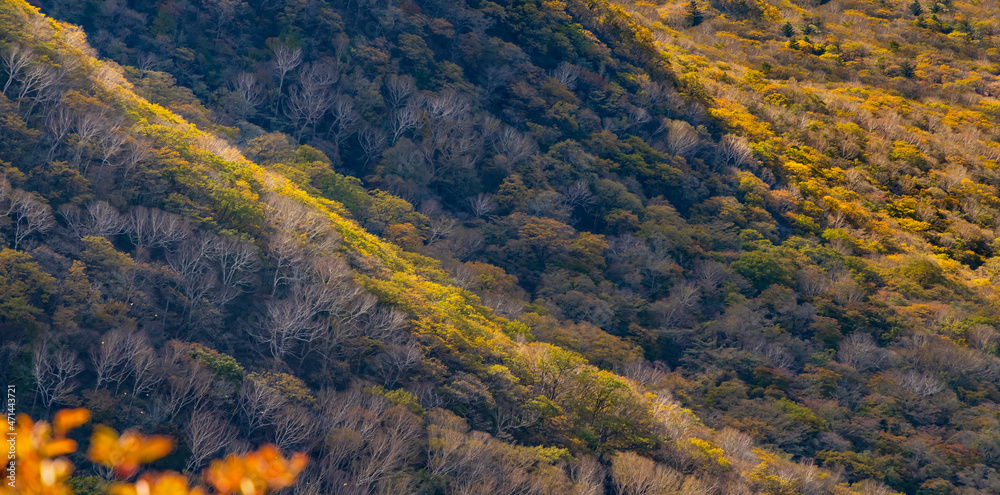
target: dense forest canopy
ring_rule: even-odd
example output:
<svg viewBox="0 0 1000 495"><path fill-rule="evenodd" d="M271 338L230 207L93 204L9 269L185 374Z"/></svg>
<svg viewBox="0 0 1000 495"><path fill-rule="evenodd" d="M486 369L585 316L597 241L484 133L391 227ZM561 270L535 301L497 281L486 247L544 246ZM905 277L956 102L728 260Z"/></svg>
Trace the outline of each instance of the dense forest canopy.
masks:
<svg viewBox="0 0 1000 495"><path fill-rule="evenodd" d="M897 0L610 2L599 0L534 1L0 0L0 329L3 378L19 387L18 412L45 419L64 407L84 407L92 417L67 438L102 440L105 426L176 439L148 468L195 475L224 455L305 452L311 460L282 493L967 494L1000 492L1000 337L995 284L999 282L1000 52L996 1L927 3ZM74 493L103 493L146 473L109 467L92 454L71 454L77 470L60 474Z"/></svg>

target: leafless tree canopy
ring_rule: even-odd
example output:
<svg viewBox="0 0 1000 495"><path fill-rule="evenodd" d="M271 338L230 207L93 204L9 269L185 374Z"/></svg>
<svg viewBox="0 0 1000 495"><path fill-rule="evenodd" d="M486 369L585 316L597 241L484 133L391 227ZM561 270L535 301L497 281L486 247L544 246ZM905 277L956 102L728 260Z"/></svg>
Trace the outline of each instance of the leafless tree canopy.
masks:
<svg viewBox="0 0 1000 495"><path fill-rule="evenodd" d="M155 208L148 209L140 206L130 211L125 226L125 230L133 244L142 248L166 247L185 239L189 234L189 230L182 219L176 216Z"/></svg>
<svg viewBox="0 0 1000 495"><path fill-rule="evenodd" d="M298 67L302 62L302 52L300 48L292 48L285 44L278 44L273 51L274 57L272 62L274 71L279 80L278 94L280 95L284 87L285 79L288 73Z"/></svg>
<svg viewBox="0 0 1000 495"><path fill-rule="evenodd" d="M190 472L202 466L204 462L229 445L235 437L236 429L217 413L200 410L193 413L184 430L184 438L191 451L191 456L188 460L185 469Z"/></svg>
<svg viewBox="0 0 1000 495"><path fill-rule="evenodd" d="M49 349L43 342L34 348L32 363L32 372L35 379L38 394L46 408L50 408L52 404L62 399L76 389L78 383L74 378L84 370L83 364L73 350L65 348Z"/></svg>
<svg viewBox="0 0 1000 495"><path fill-rule="evenodd" d="M649 459L630 452L623 452L615 456L612 460L612 475L617 493L621 495L651 495L661 493L677 493L684 478L681 474L667 467L660 465Z"/></svg>
<svg viewBox="0 0 1000 495"><path fill-rule="evenodd" d="M50 206L42 201L33 194L20 189L10 188L8 183L6 191L0 198L0 211L10 217L14 224L14 249L18 249L22 242L31 235L46 232L55 225Z"/></svg>
<svg viewBox="0 0 1000 495"><path fill-rule="evenodd" d="M743 136L725 135L717 147L717 154L722 162L728 165L739 167L743 167L749 165L753 159L753 152L749 145L748 140Z"/></svg>

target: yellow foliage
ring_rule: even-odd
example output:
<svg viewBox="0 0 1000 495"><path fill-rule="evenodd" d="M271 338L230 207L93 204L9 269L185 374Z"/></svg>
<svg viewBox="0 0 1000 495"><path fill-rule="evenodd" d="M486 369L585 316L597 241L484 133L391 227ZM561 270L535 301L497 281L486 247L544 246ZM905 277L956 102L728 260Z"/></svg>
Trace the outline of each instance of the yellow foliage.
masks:
<svg viewBox="0 0 1000 495"><path fill-rule="evenodd" d="M723 468L727 469L731 467L731 463L725 458L724 451L713 443L709 441L698 438L690 438L690 443L697 448L699 452L712 462Z"/></svg>
<svg viewBox="0 0 1000 495"><path fill-rule="evenodd" d="M723 99L717 99L719 106L715 107L709 109L710 115L723 121L730 130L746 136L750 141L764 141L774 136L769 123L762 121L750 113L743 105Z"/></svg>

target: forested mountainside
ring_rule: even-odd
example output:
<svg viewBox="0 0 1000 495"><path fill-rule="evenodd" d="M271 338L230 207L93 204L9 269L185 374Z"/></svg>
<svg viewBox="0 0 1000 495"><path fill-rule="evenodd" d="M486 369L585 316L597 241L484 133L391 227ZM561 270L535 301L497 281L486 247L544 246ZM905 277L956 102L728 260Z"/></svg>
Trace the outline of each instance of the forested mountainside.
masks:
<svg viewBox="0 0 1000 495"><path fill-rule="evenodd" d="M1000 59L995 2L928 4L902 1L609 3L601 1L52 1L0 1L2 229L0 320L6 382L21 386L18 410L41 419L64 407L86 407L95 423L175 437L177 449L151 466L196 474L213 458L272 442L286 452L307 451L311 461L289 493L995 493L999 491L997 253ZM117 474L76 456L75 492L104 493Z"/></svg>

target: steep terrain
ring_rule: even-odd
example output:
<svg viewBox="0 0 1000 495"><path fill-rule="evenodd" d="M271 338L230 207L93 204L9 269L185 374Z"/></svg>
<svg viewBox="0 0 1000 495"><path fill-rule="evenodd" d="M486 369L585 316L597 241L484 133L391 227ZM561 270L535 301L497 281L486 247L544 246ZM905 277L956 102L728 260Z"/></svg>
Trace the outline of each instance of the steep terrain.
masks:
<svg viewBox="0 0 1000 495"><path fill-rule="evenodd" d="M62 405L84 405L108 424L174 434L185 441L162 466L197 471L211 456L266 441L309 452L314 460L295 492L474 493L889 493L880 483L906 493L988 493L998 490L997 337L994 303L997 130L995 22L987 5L697 3L613 5L600 2L55 2L40 2L45 12L84 28L53 22L18 0L3 1L3 112L5 236L3 325L7 379L38 390L31 412L40 416ZM209 424L220 433L210 442L195 424Z"/></svg>

